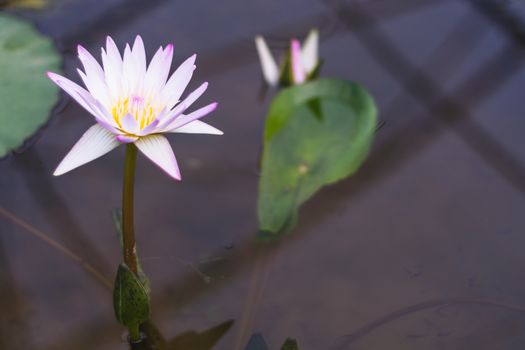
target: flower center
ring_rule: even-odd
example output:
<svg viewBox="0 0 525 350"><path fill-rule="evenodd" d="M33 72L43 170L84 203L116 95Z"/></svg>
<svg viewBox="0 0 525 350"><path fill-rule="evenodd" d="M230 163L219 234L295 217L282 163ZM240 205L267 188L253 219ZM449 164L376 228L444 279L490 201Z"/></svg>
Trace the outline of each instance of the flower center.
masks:
<svg viewBox="0 0 525 350"><path fill-rule="evenodd" d="M120 128L122 128L122 119L125 115L130 114L135 118L141 130L152 122L160 112L161 108L155 104L153 104L151 100L145 100L142 96L136 95L132 95L123 99L119 98L118 102L112 107L112 116L113 118Z"/></svg>

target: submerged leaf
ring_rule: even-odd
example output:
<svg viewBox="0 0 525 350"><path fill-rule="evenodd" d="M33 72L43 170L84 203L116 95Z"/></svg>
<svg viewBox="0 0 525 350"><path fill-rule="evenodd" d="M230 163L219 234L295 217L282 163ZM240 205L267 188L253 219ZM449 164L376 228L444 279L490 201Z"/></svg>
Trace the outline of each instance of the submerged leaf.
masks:
<svg viewBox="0 0 525 350"><path fill-rule="evenodd" d="M281 349L282 350L299 350L299 348L296 340L291 338L288 338L283 345Z"/></svg>
<svg viewBox="0 0 525 350"><path fill-rule="evenodd" d="M60 59L51 41L37 33L33 26L27 22L6 14L0 14L0 103L2 107L0 111L0 158L17 149L46 122L50 114L50 110L57 100L57 87L50 83L45 75L46 71L59 69Z"/></svg>
<svg viewBox="0 0 525 350"><path fill-rule="evenodd" d="M256 333L251 336L245 350L268 350L268 347L262 335L258 333Z"/></svg>
<svg viewBox="0 0 525 350"><path fill-rule="evenodd" d="M137 329L140 325L148 320L150 312L149 295L142 283L129 268L126 264L121 263L118 270L113 293L114 309L117 320L123 325L130 329Z"/></svg>
<svg viewBox="0 0 525 350"><path fill-rule="evenodd" d="M264 146L259 184L258 213L260 233L258 238L267 239L274 239L288 232L294 227L299 207L303 203L322 187L347 177L357 171L367 155L376 127L377 110L372 99L364 89L354 83L330 79L322 79L282 90L272 103L265 125Z"/></svg>

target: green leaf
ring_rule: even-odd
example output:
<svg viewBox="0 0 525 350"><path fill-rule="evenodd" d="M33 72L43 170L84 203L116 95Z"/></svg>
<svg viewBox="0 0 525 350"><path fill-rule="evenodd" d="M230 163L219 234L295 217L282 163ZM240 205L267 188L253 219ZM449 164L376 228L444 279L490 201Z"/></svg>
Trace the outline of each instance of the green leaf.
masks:
<svg viewBox="0 0 525 350"><path fill-rule="evenodd" d="M333 79L322 79L282 90L273 101L266 121L258 200L259 238L266 240L275 239L288 232L294 227L299 207L322 187L347 177L356 172L366 157L375 132L377 112L374 102L367 92L357 84Z"/></svg>
<svg viewBox="0 0 525 350"><path fill-rule="evenodd" d="M251 336L245 350L268 350L268 347L262 335L258 333L256 333Z"/></svg>
<svg viewBox="0 0 525 350"><path fill-rule="evenodd" d="M46 71L58 71L60 59L51 41L37 33L35 29L27 22L6 14L0 14L0 103L1 107L0 112L0 158L17 149L47 121L50 114L50 110L57 100L58 94L58 89L46 76Z"/></svg>
<svg viewBox="0 0 525 350"><path fill-rule="evenodd" d="M285 87L294 85L293 72L291 62L291 48L288 48L285 55L283 63L281 67L279 79L279 84L281 87Z"/></svg>
<svg viewBox="0 0 525 350"><path fill-rule="evenodd" d="M6 7L7 8L23 8L36 9L40 9L44 8L47 4L47 0L0 0L0 8Z"/></svg>
<svg viewBox="0 0 525 350"><path fill-rule="evenodd" d="M288 338L283 345L281 349L282 350L299 350L299 348L296 340L291 338Z"/></svg>
<svg viewBox="0 0 525 350"><path fill-rule="evenodd" d="M114 309L117 320L129 329L138 329L138 327L149 319L150 312L149 295L142 283L124 263L121 263L118 270L113 293Z"/></svg>

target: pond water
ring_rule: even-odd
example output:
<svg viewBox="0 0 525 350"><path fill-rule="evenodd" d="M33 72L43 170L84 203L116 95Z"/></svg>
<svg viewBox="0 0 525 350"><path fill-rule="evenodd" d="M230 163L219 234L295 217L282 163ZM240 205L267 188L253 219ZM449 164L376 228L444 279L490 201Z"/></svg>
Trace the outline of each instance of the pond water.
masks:
<svg viewBox="0 0 525 350"><path fill-rule="evenodd" d="M121 46L141 33L150 54L160 45L174 43L176 64L197 51L197 69L190 89L205 80L211 84L201 103L220 101L220 108L206 120L226 133L222 137L178 135L170 137L182 171L183 181L177 184L139 156L136 184L136 229L139 252L152 286L153 322L167 340L188 331L203 332L230 320L234 321L214 350L243 350L252 333L262 333L270 349L278 349L288 336L297 339L300 349L522 349L525 342L525 235L524 104L522 87L525 82L523 16L525 5L517 1L499 5L510 17L490 8L497 1L322 1L318 0L222 1L57 0L52 6L39 12L16 10L18 14L35 22L41 32L54 38L63 55L65 76L76 77L76 44L80 43L96 54L109 33ZM0 163L0 349L88 350L127 349L124 330L114 319L110 289L86 269L97 269L103 279L112 281L121 257L110 211L120 205L123 148L61 177L52 177L53 169L92 121L89 115L64 95L46 127L20 152ZM322 75L357 81L367 87L379 106L381 124L369 159L355 176L324 189L302 207L297 228L278 243L256 244L258 167L264 121L270 98L260 99L261 76L253 41L255 34L265 34L274 48L283 47L283 38L305 35L315 25L321 30ZM73 257L38 237L41 233L75 253Z"/></svg>

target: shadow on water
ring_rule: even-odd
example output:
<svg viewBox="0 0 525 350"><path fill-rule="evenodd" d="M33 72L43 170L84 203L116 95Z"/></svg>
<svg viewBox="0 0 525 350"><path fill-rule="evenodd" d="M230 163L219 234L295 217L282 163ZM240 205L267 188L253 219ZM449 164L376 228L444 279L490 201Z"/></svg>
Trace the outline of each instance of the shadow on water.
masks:
<svg viewBox="0 0 525 350"><path fill-rule="evenodd" d="M151 322L144 323L141 328L145 339L139 343L135 344L131 344L131 350L212 350L213 348L218 342L230 329L235 321L229 320L202 332L188 331L180 334L170 340L166 340L156 326Z"/></svg>
<svg viewBox="0 0 525 350"><path fill-rule="evenodd" d="M70 248L74 251L84 256L89 256L94 267L100 271L111 271L109 262L93 243L88 234L82 227L75 218L71 209L65 202L55 187L51 179L51 174L50 169L46 168L38 154L37 149L33 147L14 158L14 162L31 193L35 202L39 205L39 209L43 212L48 220L53 224L56 233L60 234L60 239Z"/></svg>
<svg viewBox="0 0 525 350"><path fill-rule="evenodd" d="M6 252L6 246L2 232L0 230L0 324L0 349L32 349L34 348L29 337L23 336L28 333L27 324L27 317L26 308L21 291L20 291L14 278L10 271L9 261Z"/></svg>

